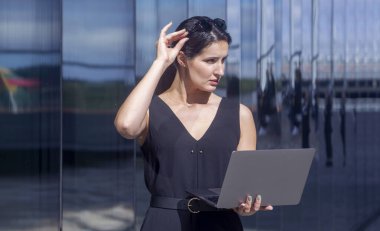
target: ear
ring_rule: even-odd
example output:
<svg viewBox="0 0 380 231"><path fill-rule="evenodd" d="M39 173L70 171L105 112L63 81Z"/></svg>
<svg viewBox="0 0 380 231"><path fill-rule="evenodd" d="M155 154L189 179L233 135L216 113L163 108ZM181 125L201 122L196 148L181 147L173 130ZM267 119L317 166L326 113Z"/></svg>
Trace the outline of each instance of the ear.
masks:
<svg viewBox="0 0 380 231"><path fill-rule="evenodd" d="M182 52L184 51L180 51L177 56L177 61L179 65L185 68L187 67L187 59L184 53Z"/></svg>

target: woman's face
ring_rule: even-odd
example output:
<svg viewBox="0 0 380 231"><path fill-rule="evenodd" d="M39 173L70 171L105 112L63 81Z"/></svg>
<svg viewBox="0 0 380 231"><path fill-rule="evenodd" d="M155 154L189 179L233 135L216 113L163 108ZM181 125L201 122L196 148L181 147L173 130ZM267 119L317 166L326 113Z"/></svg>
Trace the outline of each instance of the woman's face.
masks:
<svg viewBox="0 0 380 231"><path fill-rule="evenodd" d="M217 41L204 48L201 53L191 59L187 59L187 64L188 78L191 82L191 85L201 91L213 92L216 88L221 78L224 74L225 62L226 57L227 59L229 45L226 41Z"/></svg>

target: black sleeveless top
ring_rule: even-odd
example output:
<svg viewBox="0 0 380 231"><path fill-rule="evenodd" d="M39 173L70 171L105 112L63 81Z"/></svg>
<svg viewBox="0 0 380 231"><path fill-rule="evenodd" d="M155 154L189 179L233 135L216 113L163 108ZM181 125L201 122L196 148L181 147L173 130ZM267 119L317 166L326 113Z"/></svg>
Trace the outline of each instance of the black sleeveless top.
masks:
<svg viewBox="0 0 380 231"><path fill-rule="evenodd" d="M236 150L240 137L239 109L240 105L236 100L222 98L215 117L210 126L203 136L198 140L194 139L168 105L158 96L154 96L149 109L149 130L145 141L142 148L144 159L145 182L148 189L153 196L160 196L178 198L184 198L188 197L186 189L194 189L221 188L230 157L232 151ZM161 211L155 215L152 211L148 211L144 221L143 230L148 230L153 227L156 231L161 224L155 224L159 219L148 216L163 216ZM235 221L231 223L236 223L239 228L233 230L239 230L241 225L240 220L234 211L233 214ZM179 215L160 218L175 223L173 220ZM186 230L178 227L174 228L166 228L161 230ZM181 227L187 227L182 221L187 219L182 219ZM152 210L157 208L149 208Z"/></svg>

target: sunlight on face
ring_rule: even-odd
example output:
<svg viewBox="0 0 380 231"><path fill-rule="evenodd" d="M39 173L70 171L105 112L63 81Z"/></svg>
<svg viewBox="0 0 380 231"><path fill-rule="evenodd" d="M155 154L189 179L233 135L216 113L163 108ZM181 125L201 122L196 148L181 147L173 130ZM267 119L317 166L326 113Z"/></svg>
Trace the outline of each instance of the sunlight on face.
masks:
<svg viewBox="0 0 380 231"><path fill-rule="evenodd" d="M190 80L192 85L199 90L203 91L212 92L215 90L221 78L224 74L225 64L225 59L227 58L229 45L226 41L217 41L206 47L202 50L200 54L191 59L188 59L187 63L189 80Z"/></svg>

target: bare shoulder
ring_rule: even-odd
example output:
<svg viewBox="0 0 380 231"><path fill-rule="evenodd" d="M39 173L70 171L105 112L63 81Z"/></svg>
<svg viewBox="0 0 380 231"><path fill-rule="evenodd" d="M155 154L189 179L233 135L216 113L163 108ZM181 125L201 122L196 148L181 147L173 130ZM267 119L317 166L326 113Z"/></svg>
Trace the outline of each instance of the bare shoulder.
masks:
<svg viewBox="0 0 380 231"><path fill-rule="evenodd" d="M253 117L252 111L246 106L242 104L240 104L240 116L239 114L240 120L240 140L238 145L237 150L255 150L256 148L256 129Z"/></svg>
<svg viewBox="0 0 380 231"><path fill-rule="evenodd" d="M240 120L244 122L248 122L253 120L253 117L252 112L246 105L242 104L240 104L240 111L239 109L240 116Z"/></svg>

